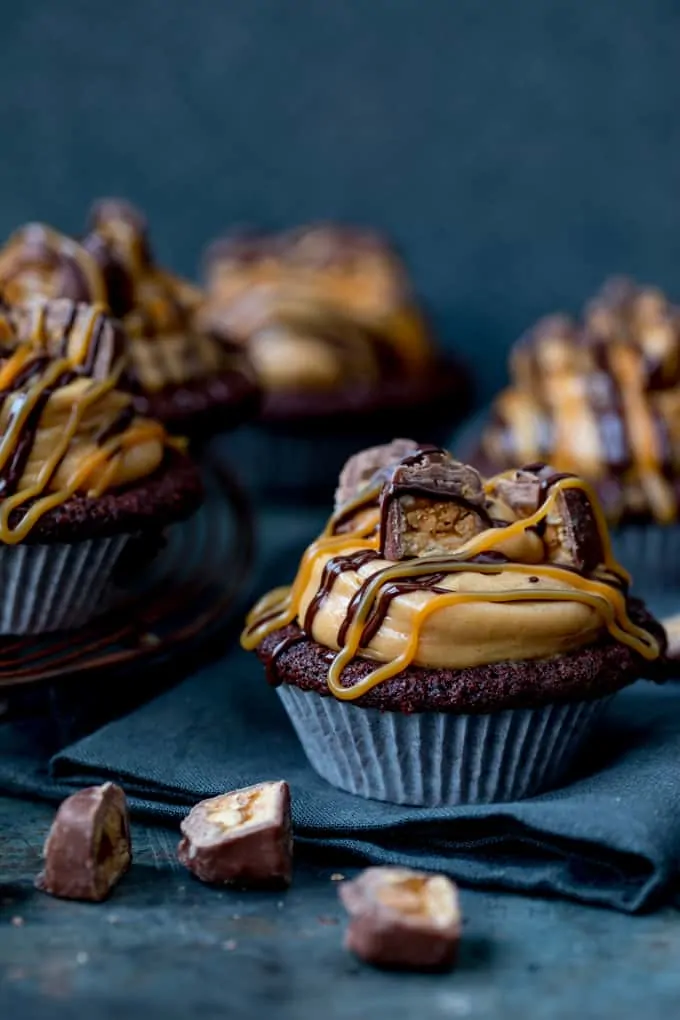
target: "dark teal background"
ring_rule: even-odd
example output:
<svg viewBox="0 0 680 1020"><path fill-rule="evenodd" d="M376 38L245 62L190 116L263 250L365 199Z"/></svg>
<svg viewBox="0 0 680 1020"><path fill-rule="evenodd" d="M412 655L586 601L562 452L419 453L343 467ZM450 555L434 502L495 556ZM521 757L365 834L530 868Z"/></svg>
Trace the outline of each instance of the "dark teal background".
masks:
<svg viewBox="0 0 680 1020"><path fill-rule="evenodd" d="M195 269L202 242L237 219L275 225L329 215L373 222L397 235L448 342L466 351L484 377L483 396L504 378L504 349L535 316L559 306L574 307L611 271L625 271L661 284L680 298L680 4L671 0L175 0L28 0L20 5L3 4L0 49L0 232L28 218L40 218L77 230L90 197L103 193L125 193L148 209L160 253L185 272Z"/></svg>

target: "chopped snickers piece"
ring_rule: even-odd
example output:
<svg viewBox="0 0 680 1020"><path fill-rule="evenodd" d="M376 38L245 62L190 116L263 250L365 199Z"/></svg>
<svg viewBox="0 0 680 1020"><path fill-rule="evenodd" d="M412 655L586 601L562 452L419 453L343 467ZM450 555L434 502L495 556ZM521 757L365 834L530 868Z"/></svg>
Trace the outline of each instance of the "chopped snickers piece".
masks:
<svg viewBox="0 0 680 1020"><path fill-rule="evenodd" d="M418 444L410 439L396 439L389 443L368 448L350 457L342 469L335 495L335 509L339 508L359 494L375 477L384 472L386 474L406 456L419 450Z"/></svg>
<svg viewBox="0 0 680 1020"><path fill-rule="evenodd" d="M381 495L381 551L389 559L394 560L433 555L447 555L490 526L485 506L485 496L481 477L475 469L456 461L444 450L429 447L407 456L396 466Z"/></svg>
<svg viewBox="0 0 680 1020"><path fill-rule="evenodd" d="M131 864L131 844L127 803L123 790L112 782L84 789L66 799L59 808L44 847L44 871L37 877L36 884L39 889L59 898L99 901L104 899Z"/></svg>
<svg viewBox="0 0 680 1020"><path fill-rule="evenodd" d="M339 886L339 895L351 918L345 937L345 946L366 962L382 967L424 970L449 969L455 962L460 937L461 921L456 887L447 877L394 867L371 867L354 879Z"/></svg>
<svg viewBox="0 0 680 1020"><path fill-rule="evenodd" d="M602 563L603 555L602 545L593 508L586 492L578 488L563 490L546 517L542 536L546 549L548 562L571 567L587 572L591 571ZM533 465L493 479L492 496L501 500L513 510L519 518L527 518L536 512L546 501L554 484L563 478L571 476L558 473L547 465Z"/></svg>
<svg viewBox="0 0 680 1020"><path fill-rule="evenodd" d="M243 887L285 887L291 883L293 849L289 786L283 780L262 783L205 800L197 804L181 824L182 838L178 846L178 859L200 880L211 883L234 884Z"/></svg>

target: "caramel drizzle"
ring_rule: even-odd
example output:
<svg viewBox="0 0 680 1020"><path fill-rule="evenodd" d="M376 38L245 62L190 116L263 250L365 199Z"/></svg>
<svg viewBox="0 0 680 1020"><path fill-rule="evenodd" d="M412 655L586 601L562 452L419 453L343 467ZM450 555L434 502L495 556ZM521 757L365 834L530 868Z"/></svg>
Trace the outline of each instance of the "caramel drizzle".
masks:
<svg viewBox="0 0 680 1020"><path fill-rule="evenodd" d="M86 376L96 357L103 306L93 306L83 341L74 353L52 360L37 353L43 317L38 315L33 339L19 348L0 369L0 401L9 402L9 418L0 442L0 522L0 542L13 545L23 540L43 515L82 489L95 498L108 488L124 451L153 439L165 440L165 431L159 423L143 420L137 422L124 411L99 433L97 449L88 454L77 464L61 488L43 495L67 453L87 410L115 388L123 367L122 360L103 381L91 380L85 390L74 400L67 423L50 454L44 462L33 485L17 489L39 429L42 412L54 391L79 377ZM11 514L33 500L14 528L10 524ZM104 467L98 483L88 489L88 480ZM61 350L68 350L68 329Z"/></svg>
<svg viewBox="0 0 680 1020"><path fill-rule="evenodd" d="M489 603L531 601L575 601L592 607L600 614L611 636L649 661L658 658L661 649L655 637L629 619L624 591L630 578L613 557L608 530L598 501L587 481L569 474L556 474L542 481L543 502L534 514L502 528L491 528L472 538L452 554L442 557L425 557L393 564L369 576L352 597L338 635L339 649L328 671L328 688L339 700L354 700L410 666L417 653L424 622L436 612L447 607L469 603ZM381 487L375 483L331 517L321 537L307 548L292 587L276 589L263 597L248 615L240 644L250 651L270 634L298 618L301 600L312 576L315 561L330 553L331 558L324 567L321 584L305 615L302 631L311 635L314 618L342 571L355 570L379 556L378 509L357 531L339 537L335 533L337 527L374 502ZM595 576L585 577L572 568L549 564L526 564L488 561L497 555L496 546L531 529L541 529L563 491L579 488L591 503L603 551L603 561ZM417 610L411 634L402 653L350 687L342 685L342 671L379 630L394 598L413 590L431 591L433 597ZM556 588L533 589L515 588L500 592L454 592L439 586L446 576L463 572L496 574L502 571L560 582L567 576L573 591ZM269 677L273 677L275 659L291 645L284 639L275 649L269 663ZM487 491L493 487L493 480L486 484Z"/></svg>

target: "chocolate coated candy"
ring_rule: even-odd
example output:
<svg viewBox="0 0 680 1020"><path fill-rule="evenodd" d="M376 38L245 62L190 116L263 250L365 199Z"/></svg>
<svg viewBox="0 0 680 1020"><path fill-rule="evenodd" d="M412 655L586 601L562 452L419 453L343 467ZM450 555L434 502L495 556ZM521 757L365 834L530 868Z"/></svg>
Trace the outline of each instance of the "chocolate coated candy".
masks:
<svg viewBox="0 0 680 1020"><path fill-rule="evenodd" d="M426 970L436 970L450 968L455 961L460 935L461 921L456 887L447 877L415 871L407 868L373 867L362 872L357 879L342 884L339 888L340 897L351 918L345 937L345 946L367 962L378 966Z"/></svg>
<svg viewBox="0 0 680 1020"><path fill-rule="evenodd" d="M590 571L602 563L603 551L593 508L586 492L578 488L571 488L561 492L545 520L543 539L547 548L547 561L562 565L572 566L579 570ZM549 496L552 486L564 476L545 465L534 465L517 471L506 477L500 476L494 481L493 495L505 502L520 518L526 518L535 513Z"/></svg>
<svg viewBox="0 0 680 1020"><path fill-rule="evenodd" d="M44 870L35 882L39 889L60 898L102 901L131 864L131 847L128 812L125 794L121 788L111 783L106 783L101 786L83 789L65 800L59 808L44 847Z"/></svg>
<svg viewBox="0 0 680 1020"><path fill-rule="evenodd" d="M481 477L475 469L454 460L446 451L435 448L427 448L406 457L396 466L390 480L385 484L381 499L381 550L388 559L395 560L421 556L448 554L491 525L485 509L485 497Z"/></svg>
<svg viewBox="0 0 680 1020"><path fill-rule="evenodd" d="M178 859L202 881L253 887L289 886L292 875L292 835L289 786L283 781L262 783L205 800L196 805L180 825L183 837L178 846Z"/></svg>
<svg viewBox="0 0 680 1020"><path fill-rule="evenodd" d="M356 496L376 475L393 467L405 456L416 451L419 447L417 443L408 439L395 439L390 443L376 446L363 450L348 459L341 472L335 495L335 505L337 509Z"/></svg>

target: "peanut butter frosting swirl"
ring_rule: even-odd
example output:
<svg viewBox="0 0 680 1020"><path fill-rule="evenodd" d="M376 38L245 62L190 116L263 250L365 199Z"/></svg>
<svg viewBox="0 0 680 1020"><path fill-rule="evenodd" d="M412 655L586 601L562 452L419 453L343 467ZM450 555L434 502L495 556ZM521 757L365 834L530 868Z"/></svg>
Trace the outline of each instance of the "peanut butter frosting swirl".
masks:
<svg viewBox="0 0 680 1020"><path fill-rule="evenodd" d="M8 545L23 541L43 515L79 492L95 498L106 491L131 484L152 474L160 465L170 441L161 424L135 415L131 396L115 388L125 367L125 344L117 325L107 316L104 305L87 305L67 300L34 299L26 304L0 309L0 541Z"/></svg>
<svg viewBox="0 0 680 1020"><path fill-rule="evenodd" d="M402 440L383 449L385 460L371 480L350 497L342 486L345 501L337 507L321 536L307 548L292 587L276 589L263 597L251 611L241 638L244 649L255 649L269 634L297 622L300 636L286 636L272 656L273 662L293 641L311 638L334 652L329 666L328 688L336 698L353 700L412 665L433 669L459 669L502 662L547 659L596 643L606 633L650 661L660 656L660 645L653 635L632 622L627 606L628 575L613 558L606 524L596 494L581 477L537 465L484 480L471 468L457 463L445 451L413 445L404 456ZM356 655L376 662L376 669L353 686L343 684L343 670ZM362 477L360 469L344 475Z"/></svg>
<svg viewBox="0 0 680 1020"><path fill-rule="evenodd" d="M323 390L359 383L369 385L392 373L424 373L432 366L433 352L427 329L410 292L405 273L396 255L379 238L368 232L320 224L275 235L246 235L214 243L207 253L207 297L199 316L206 325L246 345L263 385L270 390L314 389Z"/></svg>
<svg viewBox="0 0 680 1020"><path fill-rule="evenodd" d="M680 312L657 289L639 288L627 281L612 280L586 308L580 324L560 315L544 319L515 346L510 359L511 385L495 400L492 417L482 436L483 460L499 468L519 463L546 459L558 470L578 472L594 484L603 499L608 518L615 521L628 516L651 516L662 524L678 519L680 465L675 451L680 448Z"/></svg>

